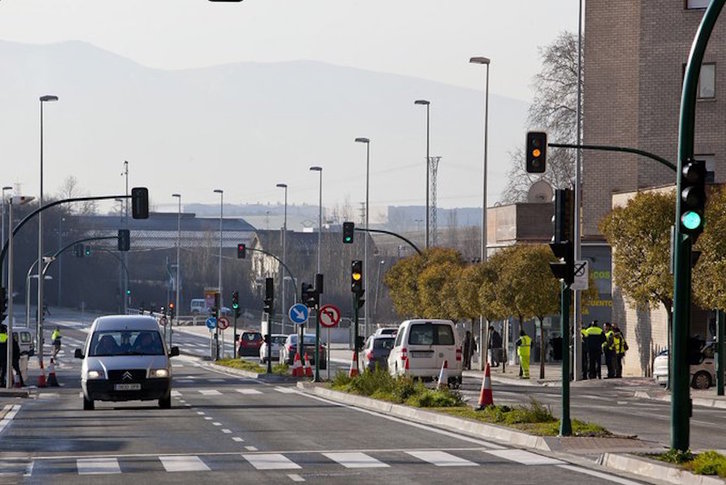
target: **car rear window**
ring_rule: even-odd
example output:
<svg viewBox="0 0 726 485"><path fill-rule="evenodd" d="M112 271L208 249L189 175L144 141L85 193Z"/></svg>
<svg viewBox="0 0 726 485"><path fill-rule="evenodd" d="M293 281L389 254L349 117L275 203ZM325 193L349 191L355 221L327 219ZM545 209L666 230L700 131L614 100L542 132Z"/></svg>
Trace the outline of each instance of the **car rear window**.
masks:
<svg viewBox="0 0 726 485"><path fill-rule="evenodd" d="M376 349L382 349L389 350L393 348L395 338L378 338L373 341L373 348Z"/></svg>
<svg viewBox="0 0 726 485"><path fill-rule="evenodd" d="M244 333L241 335L241 339L252 342L258 341L262 339L262 335L259 333Z"/></svg>
<svg viewBox="0 0 726 485"><path fill-rule="evenodd" d="M441 324L426 323L422 324L413 324L411 327L408 342L411 345L454 345L455 341L452 326L445 324Z"/></svg>
<svg viewBox="0 0 726 485"><path fill-rule="evenodd" d="M272 337L272 342L278 344L284 344L286 340L286 337L284 336L281 336L277 337Z"/></svg>

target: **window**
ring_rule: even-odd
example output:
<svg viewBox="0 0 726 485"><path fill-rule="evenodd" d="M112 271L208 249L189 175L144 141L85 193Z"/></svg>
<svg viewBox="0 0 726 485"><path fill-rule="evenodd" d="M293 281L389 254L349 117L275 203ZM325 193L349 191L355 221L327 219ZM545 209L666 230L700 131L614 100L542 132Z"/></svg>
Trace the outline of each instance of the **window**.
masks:
<svg viewBox="0 0 726 485"><path fill-rule="evenodd" d="M710 0L686 0L686 9L703 9L707 8L708 5Z"/></svg>
<svg viewBox="0 0 726 485"><path fill-rule="evenodd" d="M454 345L455 341L453 331L451 325L426 323L413 325L412 324L408 343L412 345Z"/></svg>
<svg viewBox="0 0 726 485"><path fill-rule="evenodd" d="M706 63L702 64L697 87L697 99L711 99L715 98L715 87L716 65L715 63ZM685 71L686 67L684 63L683 67L682 80L685 76Z"/></svg>

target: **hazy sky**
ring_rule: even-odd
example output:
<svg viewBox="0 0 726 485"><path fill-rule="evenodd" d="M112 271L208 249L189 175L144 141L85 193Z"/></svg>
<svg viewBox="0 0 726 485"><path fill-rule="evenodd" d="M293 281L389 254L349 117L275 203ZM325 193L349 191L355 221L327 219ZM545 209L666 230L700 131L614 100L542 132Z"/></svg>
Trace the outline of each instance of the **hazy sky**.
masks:
<svg viewBox="0 0 726 485"><path fill-rule="evenodd" d="M483 69L468 64L469 57L479 55L492 58L490 85L491 93L527 100L531 98L531 79L540 67L537 47L546 45L563 30L577 31L578 0L245 0L241 3L215 3L203 0L0 0L0 39L28 43L51 43L68 40L85 41L150 67L165 69L182 69L243 61L272 62L295 60L313 60L376 71L406 75L483 90ZM35 167L28 167L28 180L34 179ZM206 200L202 198L197 202L213 202L217 199L210 193ZM32 183L23 180L25 186L32 191Z"/></svg>

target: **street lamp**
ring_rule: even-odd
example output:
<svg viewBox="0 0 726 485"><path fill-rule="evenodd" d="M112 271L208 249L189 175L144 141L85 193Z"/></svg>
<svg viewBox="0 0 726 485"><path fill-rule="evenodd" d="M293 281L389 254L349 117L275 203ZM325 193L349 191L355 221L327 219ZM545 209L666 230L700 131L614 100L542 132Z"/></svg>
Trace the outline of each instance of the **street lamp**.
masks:
<svg viewBox="0 0 726 485"><path fill-rule="evenodd" d="M181 311L180 304L180 251L181 229L181 194L175 193L171 196L178 199L178 216L177 221L176 264L176 278L175 313L177 316L177 322ZM170 322L170 330L171 326L172 322ZM170 333L170 340L171 338L171 331Z"/></svg>
<svg viewBox="0 0 726 485"><path fill-rule="evenodd" d="M319 166L313 166L308 170L319 172L319 217L318 240L317 267L317 273L320 274L321 272L321 242L322 220L322 172L323 168Z"/></svg>
<svg viewBox="0 0 726 485"><path fill-rule="evenodd" d="M2 187L2 234L0 237L0 247L5 244L5 209L6 199L5 192L13 189L11 186ZM4 271L0 277L3 287L5 287L6 279L6 274Z"/></svg>
<svg viewBox="0 0 726 485"><path fill-rule="evenodd" d="M286 243L287 221L287 196L288 186L284 183L277 183L276 187L284 189L284 219L282 237L282 259L283 267L286 263ZM285 319L287 314L285 304L285 277L283 268L280 268L280 274L282 275L281 282L281 296L282 318L282 330L284 334Z"/></svg>
<svg viewBox="0 0 726 485"><path fill-rule="evenodd" d="M221 189L214 189L214 193L220 194L220 208L219 231L219 247L218 270L218 284L219 300L218 313L220 316L223 305L222 292L222 257L223 235L223 195L224 191ZM219 358L218 329L218 327L215 327L215 339L216 347L215 356L217 361Z"/></svg>
<svg viewBox="0 0 726 485"><path fill-rule="evenodd" d="M488 111L489 89L489 75L490 59L485 57L472 57L469 62L473 64L486 65L484 124L484 148L483 165L482 188L483 193L482 204L482 221L480 247L480 256L482 264L487 261L487 166L488 132ZM488 338L488 326L485 318L482 314L480 317L479 340L480 357L479 362L480 370L485 369L485 362L487 354Z"/></svg>
<svg viewBox="0 0 726 485"><path fill-rule="evenodd" d="M355 142L360 143L364 143L366 146L366 187L365 210L365 228L369 230L369 179L370 157L370 139L360 137L355 139ZM363 281L366 286L368 281L367 277L368 261L367 255L368 251L368 235L367 231L364 235L364 264L363 266L364 272ZM364 302L364 310L365 330L364 335L367 337L368 333L369 317L368 312L368 298Z"/></svg>
<svg viewBox="0 0 726 485"><path fill-rule="evenodd" d="M429 209L430 201L429 203L430 181L429 182L430 174L430 155L429 151L430 125L430 101L421 99L415 101L415 105L422 105L426 106L426 199L425 230L425 248L429 249L429 230L430 226L429 217Z"/></svg>
<svg viewBox="0 0 726 485"><path fill-rule="evenodd" d="M317 274L321 274L321 245L322 223L322 167L318 166L312 166L309 171L319 171L319 217L318 240L317 269ZM314 382L320 382L319 369L319 354L320 338L319 334L320 326L319 324L320 320L319 314L316 319L315 346L315 369ZM318 293L318 305L322 304L320 295ZM317 275L315 279L317 287ZM302 341L302 335L298 338Z"/></svg>
<svg viewBox="0 0 726 485"><path fill-rule="evenodd" d="M43 368L43 292L44 284L42 274L42 264L39 263L37 268L38 274L37 309L37 340L38 356L41 369ZM44 153L43 118L43 107L44 103L58 101L58 97L54 95L44 95L39 98L40 104L40 177L39 200L39 207L43 207L43 157ZM42 212L38 212L38 261L42 261L43 253L42 214Z"/></svg>

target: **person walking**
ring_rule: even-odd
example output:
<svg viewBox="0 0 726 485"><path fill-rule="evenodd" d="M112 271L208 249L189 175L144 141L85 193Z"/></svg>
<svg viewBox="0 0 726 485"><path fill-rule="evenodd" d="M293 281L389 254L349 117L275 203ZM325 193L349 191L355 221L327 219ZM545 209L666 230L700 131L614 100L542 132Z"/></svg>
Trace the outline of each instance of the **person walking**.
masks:
<svg viewBox="0 0 726 485"><path fill-rule="evenodd" d="M613 324L613 334L615 358L614 362L615 368L615 378L622 378L622 363L625 353L628 349L627 343L622 333L617 324Z"/></svg>
<svg viewBox="0 0 726 485"><path fill-rule="evenodd" d="M53 347L52 357L57 360L57 355L61 348L61 340L62 336L58 327L55 328L51 335L51 339Z"/></svg>
<svg viewBox="0 0 726 485"><path fill-rule="evenodd" d="M581 367L582 371L581 374L582 380L587 380L588 376L588 358L587 337L586 328L582 326L581 331L581 339L582 343L581 348Z"/></svg>
<svg viewBox="0 0 726 485"><path fill-rule="evenodd" d="M7 370L7 343L8 337L7 328L4 324L0 324L0 373L1 371L0 380L0 387L5 387L6 378Z"/></svg>
<svg viewBox="0 0 726 485"><path fill-rule="evenodd" d="M598 325L598 321L594 320L584 332L586 337L588 360L588 379L601 379L601 368L602 346L604 339L604 335L602 330Z"/></svg>
<svg viewBox="0 0 726 485"><path fill-rule="evenodd" d="M502 339L500 334L496 330L493 325L490 325L489 330L489 348L490 362L492 367L498 367L500 362L502 359L501 355L502 351Z"/></svg>
<svg viewBox="0 0 726 485"><path fill-rule="evenodd" d="M472 332L467 330L465 334L463 345L463 354L464 359L463 366L465 370L471 370L471 365L472 355L474 351L476 346L473 340Z"/></svg>
<svg viewBox="0 0 726 485"><path fill-rule="evenodd" d="M529 371L530 361L530 349L532 344L532 340L523 329L520 332L520 337L515 343L515 344L520 362L520 377L523 379L529 379L530 377Z"/></svg>
<svg viewBox="0 0 726 485"><path fill-rule="evenodd" d="M20 370L20 350L17 333L13 333L12 344L12 366L17 374L19 382L21 387L25 387L25 385L22 374Z"/></svg>
<svg viewBox="0 0 726 485"><path fill-rule="evenodd" d="M615 365L614 332L611 323L607 322L604 325L604 341L602 344L603 351L607 368L607 374L606 378L609 379L615 378Z"/></svg>

